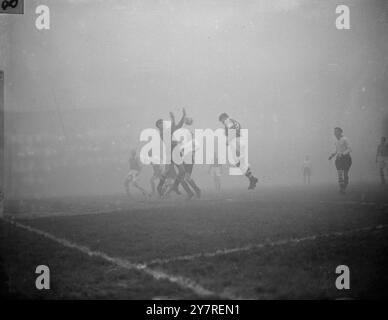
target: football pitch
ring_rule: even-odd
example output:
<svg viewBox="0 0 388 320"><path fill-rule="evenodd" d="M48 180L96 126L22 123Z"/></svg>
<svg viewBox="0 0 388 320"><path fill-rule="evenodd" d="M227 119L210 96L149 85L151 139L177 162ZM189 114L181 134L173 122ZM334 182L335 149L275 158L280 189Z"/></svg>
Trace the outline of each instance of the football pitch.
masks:
<svg viewBox="0 0 388 320"><path fill-rule="evenodd" d="M387 298L388 276L385 271L388 261L388 189L379 185L351 185L346 196L339 195L335 186L285 187L258 187L254 192L228 190L219 195L205 193L203 198L188 202L178 198L167 200L129 200L123 196L86 197L13 201L6 202L7 217L0 221L2 272L7 281L7 289L11 297L26 299L372 299ZM50 290L36 290L35 285L35 267L46 264L50 269ZM338 290L334 284L338 275L335 271L338 265L347 265L350 271L350 290Z"/></svg>

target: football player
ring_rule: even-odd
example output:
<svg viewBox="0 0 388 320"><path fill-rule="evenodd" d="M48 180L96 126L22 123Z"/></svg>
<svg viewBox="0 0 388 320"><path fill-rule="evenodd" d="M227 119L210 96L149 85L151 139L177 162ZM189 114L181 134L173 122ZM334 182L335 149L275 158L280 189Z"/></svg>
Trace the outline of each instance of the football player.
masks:
<svg viewBox="0 0 388 320"><path fill-rule="evenodd" d="M241 126L239 122L229 117L229 115L223 112L219 117L219 121L224 125L226 138L227 137L229 148L234 148L235 145L237 150L233 150L232 154L235 154L239 158L237 162L236 167L240 167L244 171L244 175L248 178L249 182L248 190L251 190L255 188L258 180L253 174L248 164L247 164L245 169L241 164L241 162L246 160L241 158L240 153L240 136ZM229 130L233 129L236 133L236 137L229 138Z"/></svg>
<svg viewBox="0 0 388 320"><path fill-rule="evenodd" d="M352 164L352 159L350 155L351 149L348 142L347 138L343 136L343 132L342 128L336 127L334 130L334 134L336 138L335 145L335 151L330 155L329 160L335 157L335 164L337 171L338 176L338 180L340 191L339 189L340 194L346 194L346 189L349 183L349 171Z"/></svg>

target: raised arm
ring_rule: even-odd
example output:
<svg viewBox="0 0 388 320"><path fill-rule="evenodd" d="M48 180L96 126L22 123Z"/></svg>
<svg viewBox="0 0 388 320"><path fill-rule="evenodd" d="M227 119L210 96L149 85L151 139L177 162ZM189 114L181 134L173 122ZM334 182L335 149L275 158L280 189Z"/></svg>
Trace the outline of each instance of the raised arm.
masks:
<svg viewBox="0 0 388 320"><path fill-rule="evenodd" d="M169 113L171 121L171 127L173 133L175 126L175 117L173 113L174 112L171 112Z"/></svg>
<svg viewBox="0 0 388 320"><path fill-rule="evenodd" d="M186 112L185 108L183 108L182 113L182 117L180 121L175 126L175 118L173 123L174 125L172 131L173 133L176 129L177 130L183 127L184 122L186 117ZM173 116L172 112L171 114L170 112L170 117L171 115Z"/></svg>

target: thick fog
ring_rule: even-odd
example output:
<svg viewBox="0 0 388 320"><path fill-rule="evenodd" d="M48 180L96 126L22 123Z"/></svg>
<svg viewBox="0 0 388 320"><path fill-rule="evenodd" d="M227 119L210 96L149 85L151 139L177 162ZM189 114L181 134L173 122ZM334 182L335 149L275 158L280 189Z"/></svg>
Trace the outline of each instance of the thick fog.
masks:
<svg viewBox="0 0 388 320"><path fill-rule="evenodd" d="M336 183L335 165L327 160L334 143L333 128L341 126L352 147L351 179L356 183L378 180L378 170L375 163L376 148L382 135L388 135L388 6L386 1L340 1L350 8L351 30L337 30L335 26L337 1L272 0L244 1L183 1L179 0L131 1L122 0L88 1L84 0L36 1L25 1L25 15L0 16L0 69L4 70L5 84L6 191L11 196L33 195L96 194L124 192L123 181L128 170L128 159L131 149L140 147L139 137L141 130L152 127L159 118L168 119L170 110L179 118L183 106L194 120L194 128L219 128L218 115L225 111L249 131L249 159L260 185L302 185L302 160L308 154L312 161L312 183ZM35 7L44 3L50 7L50 30L36 30L35 25ZM204 190L211 190L213 186L205 165L196 165L193 175ZM246 188L246 181L240 177L229 177L226 170L221 182L225 186ZM148 189L152 168L145 166L139 182Z"/></svg>

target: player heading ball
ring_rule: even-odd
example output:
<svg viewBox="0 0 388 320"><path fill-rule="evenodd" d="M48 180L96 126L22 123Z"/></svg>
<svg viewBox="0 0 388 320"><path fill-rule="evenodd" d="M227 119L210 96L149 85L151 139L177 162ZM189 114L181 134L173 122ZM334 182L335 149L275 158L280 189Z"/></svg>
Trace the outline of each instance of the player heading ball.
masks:
<svg viewBox="0 0 388 320"><path fill-rule="evenodd" d="M230 118L225 112L218 118L225 127L214 130L210 129L195 129L194 133L186 128L180 128L172 131L172 121L167 121L159 120L157 124L158 129L151 128L143 130L140 135L140 141L147 142L141 147L140 156L143 164L155 164L149 156L150 153L160 159L160 164L168 165L172 163L179 165L184 164L187 166L191 164L215 164L215 154L217 154L217 164L223 164L230 163L229 175L245 175L249 181L249 189L255 189L258 179L254 177L249 166L248 157L248 129L242 129L239 123L235 120ZM217 153L215 148L217 145Z"/></svg>
<svg viewBox="0 0 388 320"><path fill-rule="evenodd" d="M241 172L241 176L243 174L248 178L249 182L248 190L255 189L258 180L253 174L250 168L248 161L248 150L247 139L242 139L242 131L240 123L234 119L230 118L227 113L222 113L219 117L219 121L224 125L225 133L227 140L228 150L233 151L227 154L235 157L232 162L235 166L235 172Z"/></svg>

